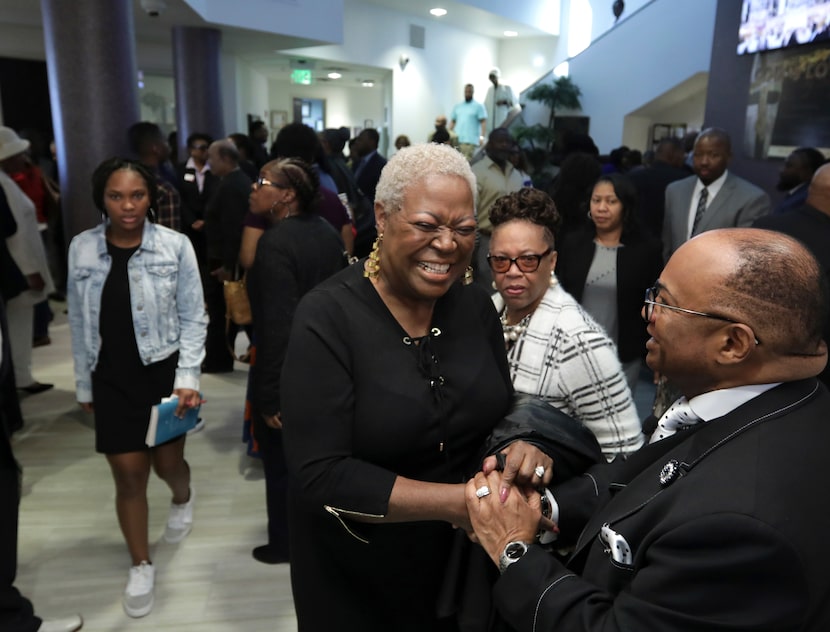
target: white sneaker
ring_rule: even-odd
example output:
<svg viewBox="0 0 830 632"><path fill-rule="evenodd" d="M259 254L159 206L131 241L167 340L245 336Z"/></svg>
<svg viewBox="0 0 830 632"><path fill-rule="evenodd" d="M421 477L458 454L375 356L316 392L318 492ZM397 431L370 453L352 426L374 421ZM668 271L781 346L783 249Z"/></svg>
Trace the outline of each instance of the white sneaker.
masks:
<svg viewBox="0 0 830 632"><path fill-rule="evenodd" d="M184 539L190 532L192 528L193 518L193 505L195 497L195 492L191 486L189 500L183 504L177 504L171 503L168 519L164 535L164 540L169 543L177 543Z"/></svg>
<svg viewBox="0 0 830 632"><path fill-rule="evenodd" d="M154 565L143 560L140 565L131 567L129 573L129 578L123 599L123 606L126 613L131 617L137 618L147 615L152 609L154 602Z"/></svg>

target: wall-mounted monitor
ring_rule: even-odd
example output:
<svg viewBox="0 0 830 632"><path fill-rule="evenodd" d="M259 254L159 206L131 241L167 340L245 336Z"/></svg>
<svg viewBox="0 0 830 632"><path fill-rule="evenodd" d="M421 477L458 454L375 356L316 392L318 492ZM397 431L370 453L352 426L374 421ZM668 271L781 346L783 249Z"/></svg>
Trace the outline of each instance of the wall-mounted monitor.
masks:
<svg viewBox="0 0 830 632"><path fill-rule="evenodd" d="M830 0L743 0L737 49L737 54L748 54L830 40Z"/></svg>

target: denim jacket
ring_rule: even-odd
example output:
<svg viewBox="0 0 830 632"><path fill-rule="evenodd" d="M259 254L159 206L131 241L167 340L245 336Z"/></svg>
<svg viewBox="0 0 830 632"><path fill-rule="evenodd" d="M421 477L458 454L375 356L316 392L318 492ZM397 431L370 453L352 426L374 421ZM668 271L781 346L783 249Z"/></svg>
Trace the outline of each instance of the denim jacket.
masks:
<svg viewBox="0 0 830 632"><path fill-rule="evenodd" d="M144 365L160 361L178 350L179 356L173 388L199 389L200 367L204 357L207 322L201 281L195 253L186 236L145 220L141 245L128 261L129 288L134 332L140 357ZM97 364L101 343L99 325L102 291L111 267L111 258L107 252L105 233L107 222L74 236L69 247L67 301L75 374L77 400L83 403L92 402L91 375Z"/></svg>

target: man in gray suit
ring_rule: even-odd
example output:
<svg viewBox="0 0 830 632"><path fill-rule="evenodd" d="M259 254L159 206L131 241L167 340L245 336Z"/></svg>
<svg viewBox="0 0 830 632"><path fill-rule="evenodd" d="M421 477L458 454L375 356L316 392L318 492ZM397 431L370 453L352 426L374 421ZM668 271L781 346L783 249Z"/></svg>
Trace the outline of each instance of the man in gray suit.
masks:
<svg viewBox="0 0 830 632"><path fill-rule="evenodd" d="M771 209L770 199L763 190L726 170L731 156L731 143L729 135L720 128L709 128L700 133L695 143L693 154L693 164L696 175L672 183L667 187L665 195L665 212L663 230L663 257L666 262L676 249L691 237L705 231L720 228L751 226L755 219L768 214Z"/></svg>

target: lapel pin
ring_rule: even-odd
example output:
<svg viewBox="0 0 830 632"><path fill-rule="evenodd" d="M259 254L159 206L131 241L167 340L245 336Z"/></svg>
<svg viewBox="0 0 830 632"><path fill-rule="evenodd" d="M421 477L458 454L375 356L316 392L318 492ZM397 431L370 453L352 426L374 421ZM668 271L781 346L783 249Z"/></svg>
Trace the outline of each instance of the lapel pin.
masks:
<svg viewBox="0 0 830 632"><path fill-rule="evenodd" d="M659 474L659 483L664 487L673 482L679 474L679 465L676 459L672 459L664 465Z"/></svg>

